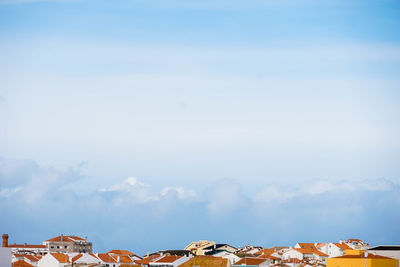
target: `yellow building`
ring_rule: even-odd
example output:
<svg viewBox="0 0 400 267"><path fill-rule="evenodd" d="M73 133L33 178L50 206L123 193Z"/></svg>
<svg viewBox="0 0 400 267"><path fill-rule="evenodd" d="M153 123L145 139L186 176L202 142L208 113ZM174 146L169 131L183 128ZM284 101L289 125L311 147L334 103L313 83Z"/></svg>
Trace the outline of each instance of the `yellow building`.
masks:
<svg viewBox="0 0 400 267"><path fill-rule="evenodd" d="M221 257L207 256L195 256L188 261L178 266L181 267L191 267L195 266L202 267L228 267L230 266L229 261L228 259L225 259Z"/></svg>
<svg viewBox="0 0 400 267"><path fill-rule="evenodd" d="M377 255L370 254L366 255L362 254L360 255L348 255L337 257L327 259L327 267L399 267L399 260L391 258Z"/></svg>

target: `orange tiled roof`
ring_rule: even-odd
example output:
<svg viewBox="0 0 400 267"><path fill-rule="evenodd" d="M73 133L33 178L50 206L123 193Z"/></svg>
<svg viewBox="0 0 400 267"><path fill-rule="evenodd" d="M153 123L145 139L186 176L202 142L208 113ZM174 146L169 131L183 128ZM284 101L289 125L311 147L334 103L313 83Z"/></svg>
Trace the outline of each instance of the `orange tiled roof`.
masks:
<svg viewBox="0 0 400 267"><path fill-rule="evenodd" d="M34 266L28 263L23 260L18 260L20 261L17 261L13 263L12 262L12 267L34 267Z"/></svg>
<svg viewBox="0 0 400 267"><path fill-rule="evenodd" d="M353 249L346 244L344 243L332 243L340 249L344 250L349 249Z"/></svg>
<svg viewBox="0 0 400 267"><path fill-rule="evenodd" d="M149 263L154 261L162 255L157 254L153 254L155 255L152 255L148 257L146 257L140 260L136 260L135 262L141 264L149 264Z"/></svg>
<svg viewBox="0 0 400 267"><path fill-rule="evenodd" d="M61 253L51 253L51 254L58 262L63 263L70 263L69 256L65 254Z"/></svg>
<svg viewBox="0 0 400 267"><path fill-rule="evenodd" d="M79 254L72 258L72 262L74 262L83 256L83 254L79 253L81 254Z"/></svg>
<svg viewBox="0 0 400 267"><path fill-rule="evenodd" d="M183 256L171 255L167 255L169 256L165 256L160 259L155 261L155 262L160 263L170 263L174 262Z"/></svg>
<svg viewBox="0 0 400 267"><path fill-rule="evenodd" d="M392 258L391 258L383 256L371 254L368 254L366 258L363 253L362 255L361 253L361 255L347 255L335 257L333 258L360 258L377 259L394 259Z"/></svg>
<svg viewBox="0 0 400 267"><path fill-rule="evenodd" d="M304 249L317 250L317 249L313 243L298 243L300 247L300 248Z"/></svg>
<svg viewBox="0 0 400 267"><path fill-rule="evenodd" d="M264 258L244 258L240 260L233 265L258 265L266 261L268 259Z"/></svg>
<svg viewBox="0 0 400 267"><path fill-rule="evenodd" d="M208 255L203 255L199 256L196 256L192 258L188 261L178 266L181 267L191 267L197 265L204 267L227 267L228 265L228 259L225 259L221 257L216 257Z"/></svg>
<svg viewBox="0 0 400 267"><path fill-rule="evenodd" d="M303 254L315 254L321 256L328 256L328 255L318 250L304 249L294 248L294 249Z"/></svg>
<svg viewBox="0 0 400 267"><path fill-rule="evenodd" d="M26 258L33 262L36 262L40 260L41 258L40 256L36 255L19 254L18 254L14 254L12 255L16 258Z"/></svg>
<svg viewBox="0 0 400 267"><path fill-rule="evenodd" d="M86 240L82 238L77 236L56 236L56 237L46 240L48 242L69 242L80 241L84 241Z"/></svg>
<svg viewBox="0 0 400 267"><path fill-rule="evenodd" d="M119 262L122 263L131 263L134 261L128 256L119 256Z"/></svg>
<svg viewBox="0 0 400 267"><path fill-rule="evenodd" d="M8 246L8 247L13 248L46 248L46 246L44 245L39 245L23 244L11 244L9 245Z"/></svg>
<svg viewBox="0 0 400 267"><path fill-rule="evenodd" d="M100 253L97 255L97 259L98 258L104 262L109 263L115 263L117 262L116 259L115 259L109 254L104 253Z"/></svg>
<svg viewBox="0 0 400 267"><path fill-rule="evenodd" d="M112 250L106 253L121 255L129 256L131 255L135 255L135 254L127 250Z"/></svg>

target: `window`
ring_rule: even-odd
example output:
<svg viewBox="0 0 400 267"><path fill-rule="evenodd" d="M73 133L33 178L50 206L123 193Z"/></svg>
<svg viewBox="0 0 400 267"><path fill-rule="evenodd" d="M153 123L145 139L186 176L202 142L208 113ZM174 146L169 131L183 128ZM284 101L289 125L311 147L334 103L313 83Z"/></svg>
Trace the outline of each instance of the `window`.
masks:
<svg viewBox="0 0 400 267"><path fill-rule="evenodd" d="M65 249L69 248L67 247L69 246L64 246Z"/></svg>

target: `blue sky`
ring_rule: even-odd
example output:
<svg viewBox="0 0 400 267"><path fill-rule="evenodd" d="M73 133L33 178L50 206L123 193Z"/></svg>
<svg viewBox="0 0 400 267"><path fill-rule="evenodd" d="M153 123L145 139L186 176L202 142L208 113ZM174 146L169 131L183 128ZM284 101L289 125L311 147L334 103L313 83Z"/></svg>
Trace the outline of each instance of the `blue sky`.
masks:
<svg viewBox="0 0 400 267"><path fill-rule="evenodd" d="M396 1L268 1L149 0L145 1L34 1L0 0L0 157L0 192L1 228L15 242L38 242L60 233L87 236L94 241L96 251L123 248L139 253L168 248L181 248L194 239L208 239L240 245L251 243L267 246L278 245L293 245L297 242L327 241L353 237L363 238L373 244L399 243L400 203L400 91L400 4Z"/></svg>

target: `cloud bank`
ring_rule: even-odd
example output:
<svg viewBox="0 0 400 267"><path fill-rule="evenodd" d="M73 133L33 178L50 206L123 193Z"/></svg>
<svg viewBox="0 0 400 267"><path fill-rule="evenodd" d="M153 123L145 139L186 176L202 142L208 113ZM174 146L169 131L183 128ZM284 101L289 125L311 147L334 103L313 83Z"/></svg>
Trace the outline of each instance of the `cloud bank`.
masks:
<svg viewBox="0 0 400 267"><path fill-rule="evenodd" d="M76 193L69 184L79 185L79 181L85 178L83 172L84 166L65 168L44 167L31 160L15 160L0 158L0 207L3 215L0 221L1 230L8 232L16 242L39 242L53 235L61 233L72 233L86 235L95 242L95 249L99 251L115 248L128 248L143 254L149 250L168 248L181 248L194 239L206 238L241 245L248 242L263 245L285 244L290 245L298 241L323 241L354 236L366 239L371 242L396 242L400 232L396 225L400 224L400 184L385 178L365 180L348 180L334 181L318 179L303 183L282 184L278 182L260 187L258 191L253 193L244 193L245 185L231 179L225 179L193 189L173 185L165 187L158 191L133 176L104 188L93 188L92 192L84 195Z"/></svg>

